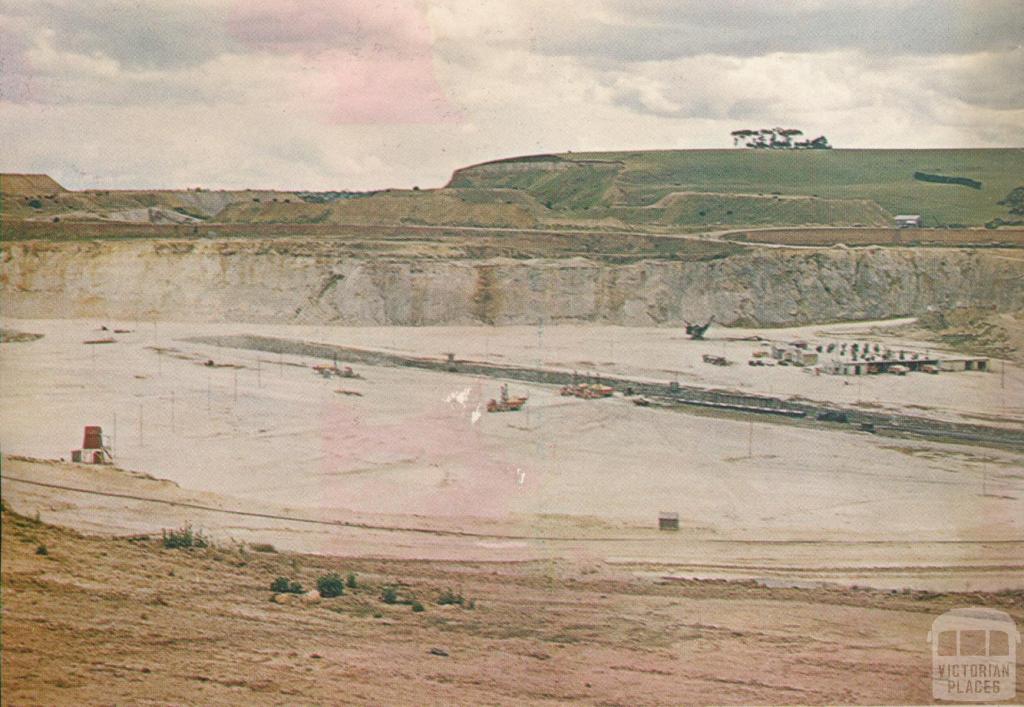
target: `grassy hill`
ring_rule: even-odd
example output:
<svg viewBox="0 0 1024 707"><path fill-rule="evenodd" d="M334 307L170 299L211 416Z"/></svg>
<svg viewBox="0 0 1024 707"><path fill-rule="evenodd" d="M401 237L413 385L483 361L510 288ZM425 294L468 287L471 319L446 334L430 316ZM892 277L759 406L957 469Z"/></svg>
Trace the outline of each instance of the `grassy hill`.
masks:
<svg viewBox="0 0 1024 707"><path fill-rule="evenodd" d="M1024 148L1006 149L898 150L688 150L537 155L493 161L456 170L446 188L431 190L387 190L373 193L185 190L67 191L45 175L0 175L0 213L4 220L180 220L251 224L422 225L520 228L621 229L663 231L715 231L752 227L891 226L895 213L922 214L925 226L980 226L999 217L1015 220L999 202L1015 187L1024 186Z"/></svg>
<svg viewBox="0 0 1024 707"><path fill-rule="evenodd" d="M449 186L484 188L502 187L522 189L551 208L590 217L611 213L628 223L659 222L655 214L637 209L654 205L674 192L717 193L715 206L723 217L750 218L734 212L750 211L749 195L812 196L822 200L873 201L885 214L912 213L924 215L925 225L980 225L1007 212L998 202L1016 187L1024 184L1024 149L770 151L746 149L580 153L517 158L468 167L455 172ZM849 209L849 204L832 204L833 225L851 225L855 222L871 223L868 214ZM915 172L952 177L965 177L982 183L980 188L915 180ZM692 223L742 223L738 220L708 220L698 207L689 218ZM666 219L679 226L686 222L685 213ZM762 223L762 213L746 223Z"/></svg>

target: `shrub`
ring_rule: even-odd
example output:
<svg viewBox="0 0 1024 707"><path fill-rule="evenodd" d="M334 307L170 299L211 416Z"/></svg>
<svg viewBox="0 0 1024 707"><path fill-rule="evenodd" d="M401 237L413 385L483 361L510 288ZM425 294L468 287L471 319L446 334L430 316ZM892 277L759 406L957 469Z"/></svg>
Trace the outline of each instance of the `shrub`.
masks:
<svg viewBox="0 0 1024 707"><path fill-rule="evenodd" d="M285 577L278 577L270 585L271 590L277 593L283 593L302 594L305 590L299 582L292 581Z"/></svg>
<svg viewBox="0 0 1024 707"><path fill-rule="evenodd" d="M972 179L964 177L954 177L943 175L932 174L921 172L915 172L913 176L915 180L934 183L948 184L966 186L975 189L980 189L984 186L982 182Z"/></svg>
<svg viewBox="0 0 1024 707"><path fill-rule="evenodd" d="M413 600L411 603L411 607L413 612L422 612L426 610L423 604L418 601Z"/></svg>
<svg viewBox="0 0 1024 707"><path fill-rule="evenodd" d="M317 579L317 589L322 597L327 598L341 596L344 592L344 584L342 579L337 573L332 573L327 575L322 576Z"/></svg>
<svg viewBox="0 0 1024 707"><path fill-rule="evenodd" d="M33 199L28 202L29 206L34 209L38 209L42 208L42 202L38 199Z"/></svg>
<svg viewBox="0 0 1024 707"><path fill-rule="evenodd" d="M252 549L256 552L267 553L276 553L277 551L275 547L271 544L267 543L257 543L252 545Z"/></svg>
<svg viewBox="0 0 1024 707"><path fill-rule="evenodd" d="M351 572L347 575L346 582L346 586L350 588L357 588L357 575Z"/></svg>
<svg viewBox="0 0 1024 707"><path fill-rule="evenodd" d="M37 546L35 553L37 555L44 555L42 556L48 555L48 550L46 546L42 544Z"/></svg>
<svg viewBox="0 0 1024 707"><path fill-rule="evenodd" d="M1014 189L1002 200L996 203L1007 207L1010 214L1017 215L1024 215L1024 186L1019 186Z"/></svg>
<svg viewBox="0 0 1024 707"><path fill-rule="evenodd" d="M387 586L382 590L381 599L385 604L394 604L398 602L398 593L396 588L392 586Z"/></svg>
<svg viewBox="0 0 1024 707"><path fill-rule="evenodd" d="M205 548L209 546L209 542L201 532L193 531L190 526L186 526L180 529L168 531L166 529L162 531L162 540L164 548Z"/></svg>

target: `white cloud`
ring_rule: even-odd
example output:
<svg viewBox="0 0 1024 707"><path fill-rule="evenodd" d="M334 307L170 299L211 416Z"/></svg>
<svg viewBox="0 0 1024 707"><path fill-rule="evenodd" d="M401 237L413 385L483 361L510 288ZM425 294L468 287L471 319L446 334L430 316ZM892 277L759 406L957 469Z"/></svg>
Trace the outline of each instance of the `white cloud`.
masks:
<svg viewBox="0 0 1024 707"><path fill-rule="evenodd" d="M370 0L269 0L256 4L234 0L7 0L0 12L0 138L5 146L2 169L48 171L72 186L203 186L333 189L442 184L457 166L514 154L571 150L726 147L732 129L784 124L827 135L838 147L921 147L1020 145L1024 140L1024 51L1020 47L1020 12L1005 14L1014 4L908 0L888 4L810 0L769 5L742 0L714 4L660 0L565 2L474 0L395 0L384 7Z"/></svg>

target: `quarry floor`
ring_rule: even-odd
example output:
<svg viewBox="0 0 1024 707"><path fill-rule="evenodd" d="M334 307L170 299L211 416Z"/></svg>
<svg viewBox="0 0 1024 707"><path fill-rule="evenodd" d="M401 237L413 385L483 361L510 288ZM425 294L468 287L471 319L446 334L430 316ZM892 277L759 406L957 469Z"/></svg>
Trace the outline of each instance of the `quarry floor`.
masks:
<svg viewBox="0 0 1024 707"><path fill-rule="evenodd" d="M700 362L702 352L736 358L758 345L731 329L706 342L690 342L677 332L596 327L397 329L363 329L66 320L4 321L5 328L44 334L39 340L3 345L0 396L4 499L16 510L48 522L96 533L150 533L192 522L219 541L270 542L281 549L344 557L507 562L596 562L636 577L753 579L772 586L853 585L955 591L1020 588L1024 555L1024 456L1013 451L916 441L635 406L623 398L589 401L561 397L552 386L512 384L512 393L531 396L523 412L503 414L482 413L482 404L499 393L495 380L401 368L358 366L359 379L322 379L310 369L315 361L182 342L191 335L247 332L408 352L556 366L684 380L774 392L837 396L952 417L992 415L1011 425L1020 408L992 403L1002 394L1019 406L1022 371L1010 365L1002 372L869 377L855 383L789 368L715 367ZM68 459L86 424L101 424L112 443L117 469L39 460ZM836 339L882 330L873 324L769 332L771 336ZM661 510L680 513L680 532L659 532L655 527ZM115 344L83 344L106 337Z"/></svg>

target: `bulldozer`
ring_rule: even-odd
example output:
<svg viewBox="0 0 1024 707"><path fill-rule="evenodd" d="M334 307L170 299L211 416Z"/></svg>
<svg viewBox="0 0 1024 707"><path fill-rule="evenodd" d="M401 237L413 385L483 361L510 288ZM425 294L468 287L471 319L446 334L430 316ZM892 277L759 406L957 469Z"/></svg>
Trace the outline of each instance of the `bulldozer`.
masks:
<svg viewBox="0 0 1024 707"><path fill-rule="evenodd" d="M685 320L685 328L686 334L694 340L702 340L706 332L714 321L714 317L713 314L706 323L702 324L691 323L691 322Z"/></svg>

